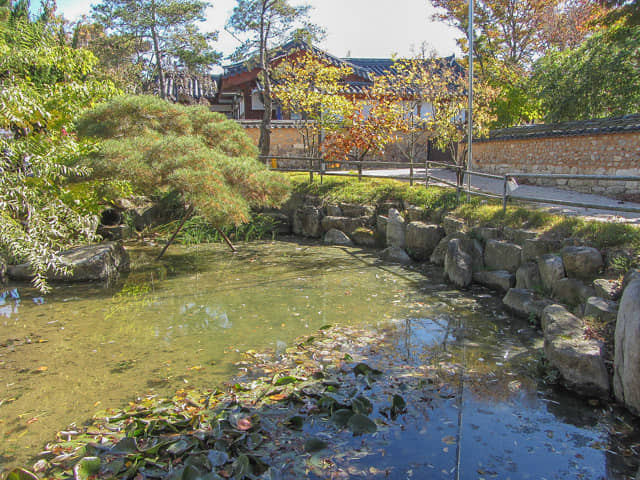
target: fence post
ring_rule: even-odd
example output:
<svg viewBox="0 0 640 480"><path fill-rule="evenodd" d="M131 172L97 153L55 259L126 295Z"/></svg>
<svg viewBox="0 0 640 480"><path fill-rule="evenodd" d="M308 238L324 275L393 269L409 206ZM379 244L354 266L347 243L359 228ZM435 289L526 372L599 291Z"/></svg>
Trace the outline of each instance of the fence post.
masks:
<svg viewBox="0 0 640 480"><path fill-rule="evenodd" d="M360 182L362 179L362 160L359 160L357 166L358 164L358 178Z"/></svg>
<svg viewBox="0 0 640 480"><path fill-rule="evenodd" d="M503 191L503 214L506 213L507 202L508 198L508 179L507 175L504 176Z"/></svg>
<svg viewBox="0 0 640 480"><path fill-rule="evenodd" d="M321 156L319 160L320 162L320 174L319 172L320 178L320 183L322 186L323 182L323 175L326 167L323 156L322 158Z"/></svg>
<svg viewBox="0 0 640 480"><path fill-rule="evenodd" d="M414 182L414 162L412 157L410 160L410 186L413 186Z"/></svg>
<svg viewBox="0 0 640 480"><path fill-rule="evenodd" d="M313 183L313 157L310 157L309 160L309 183Z"/></svg>
<svg viewBox="0 0 640 480"><path fill-rule="evenodd" d="M427 161L425 161L425 188L428 188L429 184L429 162Z"/></svg>

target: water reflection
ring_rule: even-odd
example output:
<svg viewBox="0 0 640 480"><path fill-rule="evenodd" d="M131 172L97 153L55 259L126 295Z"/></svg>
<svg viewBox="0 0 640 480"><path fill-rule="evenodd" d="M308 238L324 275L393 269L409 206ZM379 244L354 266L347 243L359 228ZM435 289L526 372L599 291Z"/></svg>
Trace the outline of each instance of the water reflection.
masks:
<svg viewBox="0 0 640 480"><path fill-rule="evenodd" d="M449 478L456 467L455 448L450 439L458 439L462 455L461 478L625 478L637 465L637 455L623 455L628 447L637 443L637 424L622 414L546 387L539 381L538 362L543 339L529 325L506 314L498 301L485 291L458 292L443 283L441 270L430 265L414 269L380 263L370 251L292 243L266 242L243 245L238 255L231 255L222 247L174 248L162 263L147 263L144 249L134 254L134 271L117 285L60 285L46 298L29 289L7 289L0 298L0 464L23 463L68 423L82 421L101 408L124 405L133 396L148 393L167 395L182 387L211 388L237 371L242 352L250 349L283 351L300 335L311 334L328 323L383 325L392 330L392 352L406 362L438 372L449 383L449 390L429 392L418 408L420 421L403 426L402 442L383 438L388 458L374 461L381 469L395 457L411 465L413 478ZM463 391L461 403L456 392Z"/></svg>

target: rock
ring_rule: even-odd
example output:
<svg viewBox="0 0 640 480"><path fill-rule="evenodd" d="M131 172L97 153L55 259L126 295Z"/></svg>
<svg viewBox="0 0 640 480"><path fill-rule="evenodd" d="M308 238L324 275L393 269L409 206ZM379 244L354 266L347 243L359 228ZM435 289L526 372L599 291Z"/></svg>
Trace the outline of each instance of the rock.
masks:
<svg viewBox="0 0 640 480"><path fill-rule="evenodd" d="M326 215L329 216L340 217L344 216L340 206L331 204L326 206Z"/></svg>
<svg viewBox="0 0 640 480"><path fill-rule="evenodd" d="M285 213L278 211L266 211L261 213L262 215L271 219L272 225L270 231L279 235L287 235L291 234L291 224L288 217Z"/></svg>
<svg viewBox="0 0 640 480"><path fill-rule="evenodd" d="M607 300L615 300L619 298L621 288L619 282L614 280L602 279L596 279L593 283L594 289L595 287L596 296L603 298Z"/></svg>
<svg viewBox="0 0 640 480"><path fill-rule="evenodd" d="M381 239L381 244L386 246L386 235L388 219L387 217L379 214L376 218L376 234L377 238Z"/></svg>
<svg viewBox="0 0 640 480"><path fill-rule="evenodd" d="M466 233L468 229L464 221L451 216L445 216L442 222L443 226L446 236L463 233Z"/></svg>
<svg viewBox="0 0 640 480"><path fill-rule="evenodd" d="M472 277L473 281L487 287L504 293L513 287L515 283L515 276L508 271L502 270L500 271L486 271L474 272Z"/></svg>
<svg viewBox="0 0 640 480"><path fill-rule="evenodd" d="M525 239L522 244L522 262L534 261L541 256L560 249L560 242L556 241L534 238L536 239Z"/></svg>
<svg viewBox="0 0 640 480"><path fill-rule="evenodd" d="M438 244L434 249L430 257L430 262L443 267L444 263L449 241L454 238L460 238L462 234L455 234L450 236L445 236Z"/></svg>
<svg viewBox="0 0 640 480"><path fill-rule="evenodd" d="M355 204L341 203L339 206L342 212L342 216L349 217L354 217L372 216L375 214L375 210L373 207L366 205L359 205Z"/></svg>
<svg viewBox="0 0 640 480"><path fill-rule="evenodd" d="M380 258L387 261L398 263L406 265L413 263L411 259L407 253L403 249L396 247L391 246L383 250L380 254Z"/></svg>
<svg viewBox="0 0 640 480"><path fill-rule="evenodd" d="M352 240L343 232L339 230L333 228L326 232L323 239L323 242L329 244L337 245L352 246L353 244Z"/></svg>
<svg viewBox="0 0 640 480"><path fill-rule="evenodd" d="M130 263L129 256L121 243L117 242L109 242L100 244L79 247L63 252L59 255L62 264L70 269L68 274L51 271L46 274L47 280L56 281L81 282L88 281L106 281L114 279L122 272L129 271ZM26 264L10 266L8 270L9 277L15 280L30 280L34 277L31 268Z"/></svg>
<svg viewBox="0 0 640 480"><path fill-rule="evenodd" d="M544 289L550 292L553 288L553 284L558 280L565 277L564 266L562 258L556 255L547 254L537 258L537 262L542 283Z"/></svg>
<svg viewBox="0 0 640 480"><path fill-rule="evenodd" d="M593 288L586 285L580 280L573 278L562 278L555 282L552 287L552 295L561 302L573 307L585 302L588 298L595 295L595 291Z"/></svg>
<svg viewBox="0 0 640 480"><path fill-rule="evenodd" d="M422 208L411 205L406 210L407 220L410 222L419 221L423 221L425 217L425 212Z"/></svg>
<svg viewBox="0 0 640 480"><path fill-rule="evenodd" d="M376 241L376 236L374 231L370 229L366 228L358 228L351 234L351 238L354 244L367 247L375 247L377 242Z"/></svg>
<svg viewBox="0 0 640 480"><path fill-rule="evenodd" d="M321 221L322 215L321 211L317 206L307 205L296 210L294 214L293 229L294 234L307 237L318 238L322 236L322 228Z"/></svg>
<svg viewBox="0 0 640 480"><path fill-rule="evenodd" d="M322 228L326 232L332 229L336 229L344 232L348 235L351 235L356 229L365 227L367 225L368 217L341 217L327 216L321 219Z"/></svg>
<svg viewBox="0 0 640 480"><path fill-rule="evenodd" d="M495 240L490 240L485 244L484 255L484 264L488 270L506 270L512 273L515 273L520 265L521 261L521 254L522 248L518 245L511 243Z"/></svg>
<svg viewBox="0 0 640 480"><path fill-rule="evenodd" d="M132 221L134 228L138 231L142 231L146 228L165 224L177 219L182 218L185 212L184 206L171 197L167 197L162 199L156 203L146 208L140 207L127 212Z"/></svg>
<svg viewBox="0 0 640 480"><path fill-rule="evenodd" d="M629 284L633 281L637 279L640 279L640 269L636 268L630 270L624 275L622 285L622 290L624 291Z"/></svg>
<svg viewBox="0 0 640 480"><path fill-rule="evenodd" d="M496 240L500 238L500 231L498 228L490 227L477 227L472 232L477 238L481 239L485 243L490 240Z"/></svg>
<svg viewBox="0 0 640 480"><path fill-rule="evenodd" d="M485 270L484 259L484 248L481 242L475 239L467 237L462 237L463 247L465 251L471 255L473 272L479 272Z"/></svg>
<svg viewBox="0 0 640 480"><path fill-rule="evenodd" d="M622 403L631 411L640 416L640 278L630 282L623 293L617 318L615 334L614 383L614 393L617 400Z"/></svg>
<svg viewBox="0 0 640 480"><path fill-rule="evenodd" d="M526 318L531 318L532 316L537 319L541 318L543 310L553 302L545 298L539 299L533 291L525 289L511 288L507 293L503 299L504 306L518 316Z"/></svg>
<svg viewBox="0 0 640 480"><path fill-rule="evenodd" d="M542 315L542 326L545 342L544 348L546 358L559 372L565 387L584 395L607 399L610 389L609 378L602 353L603 345L595 339L585 338L584 333L584 326L581 320L559 305L554 304L546 307Z"/></svg>
<svg viewBox="0 0 640 480"><path fill-rule="evenodd" d="M539 268L536 262L528 262L521 265L516 272L516 288L531 289L541 288L542 284Z"/></svg>
<svg viewBox="0 0 640 480"><path fill-rule="evenodd" d="M406 247L409 254L414 258L418 260L425 260L429 257L444 235L443 229L436 225L428 224L418 221L413 221L407 225L406 234Z"/></svg>
<svg viewBox="0 0 640 480"><path fill-rule="evenodd" d="M563 248L561 254L567 276L588 280L592 279L600 270L603 266L604 262L601 254L596 248L581 246L568 246Z"/></svg>
<svg viewBox="0 0 640 480"><path fill-rule="evenodd" d="M616 302L608 300L595 296L588 298L585 305L584 316L592 317L605 322L615 321L618 313L618 306Z"/></svg>
<svg viewBox="0 0 640 480"><path fill-rule="evenodd" d="M131 228L125 224L123 224L110 226L104 225L99 226L96 233L106 240L124 240L132 237L132 233Z"/></svg>
<svg viewBox="0 0 640 480"><path fill-rule="evenodd" d="M637 259L629 249L610 249L606 251L605 262L605 270L608 274L615 275L626 273L628 266L637 264Z"/></svg>
<svg viewBox="0 0 640 480"><path fill-rule="evenodd" d="M387 246L397 247L401 249L404 249L406 245L406 227L404 219L397 210L393 208L389 210L389 215L387 219L386 238L386 242Z"/></svg>
<svg viewBox="0 0 640 480"><path fill-rule="evenodd" d="M0 285L6 284L7 280L7 263L4 257L0 256Z"/></svg>
<svg viewBox="0 0 640 480"><path fill-rule="evenodd" d="M521 229L517 229L510 227L504 227L504 235L505 239L511 242L521 245L528 239L533 239L538 236L538 232L534 231Z"/></svg>
<svg viewBox="0 0 640 480"><path fill-rule="evenodd" d="M449 241L444 263L445 274L454 285L460 288L466 288L471 284L472 278L472 259L470 254L464 251L462 239L458 238L454 238Z"/></svg>

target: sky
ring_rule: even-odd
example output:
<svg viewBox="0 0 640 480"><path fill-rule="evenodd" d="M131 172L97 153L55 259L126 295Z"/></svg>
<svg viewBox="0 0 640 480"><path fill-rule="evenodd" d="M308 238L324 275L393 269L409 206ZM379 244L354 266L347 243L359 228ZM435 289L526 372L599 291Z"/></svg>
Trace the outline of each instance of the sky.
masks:
<svg viewBox="0 0 640 480"><path fill-rule="evenodd" d="M446 56L454 54L461 56L455 41L459 35L458 31L442 23L432 22L430 18L434 10L427 0L336 0L292 0L293 4L307 3L314 7L310 14L312 21L326 30L326 39L317 46L339 57L352 57L387 58L395 54L402 57L412 57L424 42L439 55ZM231 54L239 42L223 29L236 2L235 0L211 0L212 6L207 13L208 21L200 26L205 31L219 31L219 41L215 48L227 55ZM90 13L90 2L71 0L57 0L58 10L69 20L73 20L81 15Z"/></svg>

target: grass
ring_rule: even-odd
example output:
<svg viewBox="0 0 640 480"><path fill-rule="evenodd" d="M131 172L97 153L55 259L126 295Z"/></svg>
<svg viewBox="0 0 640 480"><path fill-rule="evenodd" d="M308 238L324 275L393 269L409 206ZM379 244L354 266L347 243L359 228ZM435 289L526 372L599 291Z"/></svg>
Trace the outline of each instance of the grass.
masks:
<svg viewBox="0 0 640 480"><path fill-rule="evenodd" d="M640 228L629 224L592 221L581 218L552 214L542 210L510 204L504 212L500 201L473 198L467 203L462 195L463 203L457 204L455 191L450 188L416 186L390 179L364 179L360 181L354 178L324 177L322 185L317 178L311 185L308 180L308 174L289 174L295 193L321 197L327 203L341 202L374 205L381 211L385 202L394 200L417 206L428 211L427 217L438 222L443 215L451 214L466 221L468 225L475 226L509 227L531 229L553 238L574 238L600 249L623 247L631 249L634 254L640 253Z"/></svg>

